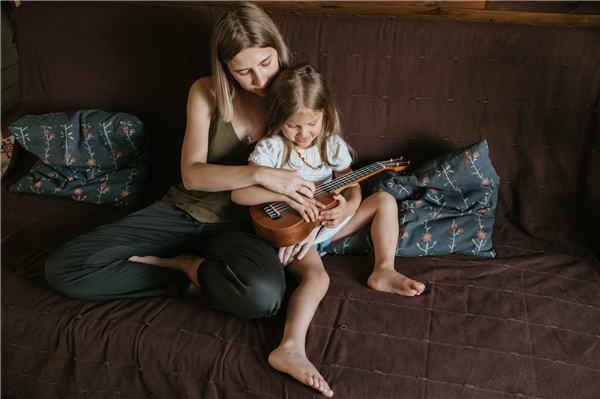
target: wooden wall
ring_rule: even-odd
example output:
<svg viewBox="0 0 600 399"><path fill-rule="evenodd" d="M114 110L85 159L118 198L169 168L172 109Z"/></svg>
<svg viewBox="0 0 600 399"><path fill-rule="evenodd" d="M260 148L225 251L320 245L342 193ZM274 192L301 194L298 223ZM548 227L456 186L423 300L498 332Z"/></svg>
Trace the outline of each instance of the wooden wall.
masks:
<svg viewBox="0 0 600 399"><path fill-rule="evenodd" d="M403 16L407 18L448 19L472 21L484 21L496 23L508 23L580 27L600 27L600 1L485 1L480 1L321 1L255 1L261 8L272 11L281 10L293 10L298 12L368 14L383 14ZM230 2L217 2L221 4Z"/></svg>

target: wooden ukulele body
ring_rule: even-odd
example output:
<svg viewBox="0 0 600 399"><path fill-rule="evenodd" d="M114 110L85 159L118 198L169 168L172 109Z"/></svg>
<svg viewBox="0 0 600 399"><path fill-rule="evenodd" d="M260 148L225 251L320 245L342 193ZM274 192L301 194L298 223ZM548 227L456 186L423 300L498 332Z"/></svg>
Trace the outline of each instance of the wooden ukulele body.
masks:
<svg viewBox="0 0 600 399"><path fill-rule="evenodd" d="M299 243L309 235L313 229L320 225L323 219L318 219L313 222L307 222L299 215L297 211L290 207L280 212L281 218L274 220L263 210L269 203L250 206L250 211L256 233L260 236L264 238L272 245L279 248L295 245ZM336 193L324 193L315 198L327 207L320 210L327 210L335 207L338 201L333 198Z"/></svg>
<svg viewBox="0 0 600 399"><path fill-rule="evenodd" d="M308 236L314 228L320 225L322 219L318 219L314 222L306 222L299 213L284 202L254 205L249 208L255 231L258 235L264 238L272 245L279 248L298 244ZM325 210L333 208L337 205L337 201L332 197L349 186L384 170L390 170L401 171L406 169L410 161L403 162L400 158L375 163L330 181L319 186L315 198L326 206Z"/></svg>

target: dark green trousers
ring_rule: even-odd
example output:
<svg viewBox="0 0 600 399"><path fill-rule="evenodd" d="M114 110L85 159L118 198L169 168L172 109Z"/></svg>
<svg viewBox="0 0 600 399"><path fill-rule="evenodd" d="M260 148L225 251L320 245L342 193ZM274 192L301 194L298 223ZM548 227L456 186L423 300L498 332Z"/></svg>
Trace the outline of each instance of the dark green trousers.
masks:
<svg viewBox="0 0 600 399"><path fill-rule="evenodd" d="M67 296L98 300L184 294L191 282L187 275L172 269L128 261L129 256L143 256L172 257L185 253L193 253L207 259L198 266L197 276L203 293L194 298L194 302L206 307L225 311L244 318L269 317L279 309L285 288L284 270L275 251L266 241L254 234L251 224L216 223L212 224L198 222L189 215L172 204L156 203L114 223L102 226L70 242L53 252L46 263L46 278L51 287Z"/></svg>

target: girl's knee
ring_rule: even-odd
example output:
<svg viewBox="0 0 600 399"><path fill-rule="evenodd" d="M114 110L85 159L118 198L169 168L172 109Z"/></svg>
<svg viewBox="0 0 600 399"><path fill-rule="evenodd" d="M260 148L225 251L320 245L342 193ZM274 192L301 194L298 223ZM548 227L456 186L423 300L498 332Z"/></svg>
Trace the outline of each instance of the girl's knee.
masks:
<svg viewBox="0 0 600 399"><path fill-rule="evenodd" d="M325 270L313 273L304 280L305 281L313 286L315 290L315 294L318 294L321 298L325 296L330 284L330 277Z"/></svg>
<svg viewBox="0 0 600 399"><path fill-rule="evenodd" d="M370 196L378 202L383 203L396 203L396 199L389 193L385 191L378 191Z"/></svg>
<svg viewBox="0 0 600 399"><path fill-rule="evenodd" d="M395 198L389 193L384 191L380 191L373 194L369 197L375 203L378 210L392 211L395 210L397 211L397 202Z"/></svg>

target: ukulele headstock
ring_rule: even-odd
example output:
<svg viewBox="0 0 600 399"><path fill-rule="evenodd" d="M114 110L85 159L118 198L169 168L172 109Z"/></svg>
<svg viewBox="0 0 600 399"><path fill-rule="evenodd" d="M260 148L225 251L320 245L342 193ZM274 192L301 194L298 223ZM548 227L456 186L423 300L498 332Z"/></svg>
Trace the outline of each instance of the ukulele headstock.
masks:
<svg viewBox="0 0 600 399"><path fill-rule="evenodd" d="M381 161L378 163L382 165L384 169L388 169L398 171L405 170L408 166L410 163L410 161L403 161L403 157L399 157L401 158L392 159L385 161Z"/></svg>

